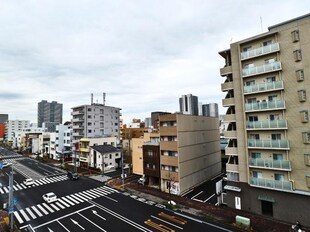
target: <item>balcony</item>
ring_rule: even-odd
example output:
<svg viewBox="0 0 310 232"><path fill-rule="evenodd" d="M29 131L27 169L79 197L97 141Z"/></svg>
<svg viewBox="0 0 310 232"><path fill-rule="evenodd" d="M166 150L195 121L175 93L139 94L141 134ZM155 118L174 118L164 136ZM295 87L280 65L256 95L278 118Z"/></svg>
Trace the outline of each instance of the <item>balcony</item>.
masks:
<svg viewBox="0 0 310 232"><path fill-rule="evenodd" d="M251 58L256 57L267 54L279 51L280 50L279 43L272 43L274 44L269 44L269 45L254 49L243 52L241 52L240 56L241 60L243 60Z"/></svg>
<svg viewBox="0 0 310 232"><path fill-rule="evenodd" d="M160 135L163 136L176 136L177 134L177 127L175 126L161 126L160 129Z"/></svg>
<svg viewBox="0 0 310 232"><path fill-rule="evenodd" d="M80 147L80 152L83 153L89 153L90 149L86 147Z"/></svg>
<svg viewBox="0 0 310 232"><path fill-rule="evenodd" d="M233 89L233 82L232 81L230 82L226 82L221 84L221 90L223 91L227 91Z"/></svg>
<svg viewBox="0 0 310 232"><path fill-rule="evenodd" d="M74 111L70 114L73 116L78 115L83 115L84 113L84 111L80 111L82 110L78 111Z"/></svg>
<svg viewBox="0 0 310 232"><path fill-rule="evenodd" d="M244 92L245 96L247 94L256 93L265 92L269 91L280 90L284 89L283 81L276 81L272 82L268 82L262 83L256 85L244 86Z"/></svg>
<svg viewBox="0 0 310 232"><path fill-rule="evenodd" d="M234 131L224 131L224 137L229 138L237 138L237 133L234 129Z"/></svg>
<svg viewBox="0 0 310 232"><path fill-rule="evenodd" d="M226 171L229 172L239 172L238 164L226 164Z"/></svg>
<svg viewBox="0 0 310 232"><path fill-rule="evenodd" d="M229 155L227 156L231 155L236 156L238 154L237 149L237 147L226 147L225 150L225 155Z"/></svg>
<svg viewBox="0 0 310 232"><path fill-rule="evenodd" d="M236 115L234 114L227 114L225 115L224 116L223 121L227 122L236 121Z"/></svg>
<svg viewBox="0 0 310 232"><path fill-rule="evenodd" d="M272 101L263 101L252 103L246 103L245 106L245 110L246 112L257 111L265 111L279 109L279 110L287 108L285 106L285 101L283 100L274 100Z"/></svg>
<svg viewBox="0 0 310 232"><path fill-rule="evenodd" d="M284 181L274 180L262 178L257 178L251 177L250 181L250 185L252 186L259 187L267 188L271 189L278 190L292 191L293 189L292 183L289 181Z"/></svg>
<svg viewBox="0 0 310 232"><path fill-rule="evenodd" d="M289 144L288 140L283 139L281 140L261 140L249 139L248 142L248 148L268 149L278 149L289 150Z"/></svg>
<svg viewBox="0 0 310 232"><path fill-rule="evenodd" d="M178 166L179 165L178 162L178 157L174 156L169 156L161 155L160 157L160 161L162 165L174 166Z"/></svg>
<svg viewBox="0 0 310 232"><path fill-rule="evenodd" d="M82 117L80 118L74 118L73 117L72 122L80 122L84 121L84 118Z"/></svg>
<svg viewBox="0 0 310 232"><path fill-rule="evenodd" d="M291 171L291 162L288 160L282 160L264 159L256 159L250 158L249 161L249 166L254 168L258 168L260 167L270 169L276 169L288 171Z"/></svg>
<svg viewBox="0 0 310 232"><path fill-rule="evenodd" d="M222 99L222 105L225 107L235 105L235 101L233 97L231 98Z"/></svg>
<svg viewBox="0 0 310 232"><path fill-rule="evenodd" d="M78 137L82 137L83 135L83 134L78 132L74 132L73 131L72 136Z"/></svg>
<svg viewBox="0 0 310 232"><path fill-rule="evenodd" d="M275 62L267 64L266 64L259 66L257 66L246 68L242 70L242 77L246 77L255 75L267 73L277 71L282 70L281 63L282 62Z"/></svg>
<svg viewBox="0 0 310 232"><path fill-rule="evenodd" d="M226 66L220 69L220 74L221 76L225 76L232 73L232 66Z"/></svg>
<svg viewBox="0 0 310 232"><path fill-rule="evenodd" d="M80 125L74 125L73 124L72 129L84 129L84 125L82 124Z"/></svg>
<svg viewBox="0 0 310 232"><path fill-rule="evenodd" d="M247 121L246 126L247 129L250 130L255 130L260 129L262 130L267 129L265 130L274 129L287 129L287 120L268 120L266 121Z"/></svg>

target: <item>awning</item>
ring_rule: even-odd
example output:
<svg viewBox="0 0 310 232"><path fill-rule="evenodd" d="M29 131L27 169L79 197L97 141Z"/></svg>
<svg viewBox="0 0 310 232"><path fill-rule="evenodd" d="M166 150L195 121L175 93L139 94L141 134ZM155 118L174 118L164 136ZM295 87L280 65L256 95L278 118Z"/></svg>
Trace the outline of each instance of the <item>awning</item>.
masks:
<svg viewBox="0 0 310 232"><path fill-rule="evenodd" d="M275 201L272 197L264 196L260 196L259 195L258 200L272 202L274 203Z"/></svg>

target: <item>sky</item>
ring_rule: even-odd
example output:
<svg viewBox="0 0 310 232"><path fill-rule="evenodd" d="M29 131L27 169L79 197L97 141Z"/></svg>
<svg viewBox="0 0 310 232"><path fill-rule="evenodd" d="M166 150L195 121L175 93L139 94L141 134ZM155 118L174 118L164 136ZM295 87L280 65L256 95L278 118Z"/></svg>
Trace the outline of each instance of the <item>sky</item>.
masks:
<svg viewBox="0 0 310 232"><path fill-rule="evenodd" d="M202 104L218 103L220 113L225 114L226 110L221 103L225 95L221 91L221 83L225 82L219 71L224 65L224 60L217 52L230 48L229 44L268 31L268 27L309 13L310 0L293 1L289 0L219 0L215 1L207 0L44 0L0 0L0 114L9 114L9 119L29 120L37 123L37 105L41 100L56 101L63 104L63 122L71 119L71 108L77 106L91 103L91 93L94 93L94 102L103 103L102 93L106 93L105 105L121 108L124 123L128 123L134 118L146 119L154 111L175 112L179 110L179 96L186 94L194 94Z"/></svg>

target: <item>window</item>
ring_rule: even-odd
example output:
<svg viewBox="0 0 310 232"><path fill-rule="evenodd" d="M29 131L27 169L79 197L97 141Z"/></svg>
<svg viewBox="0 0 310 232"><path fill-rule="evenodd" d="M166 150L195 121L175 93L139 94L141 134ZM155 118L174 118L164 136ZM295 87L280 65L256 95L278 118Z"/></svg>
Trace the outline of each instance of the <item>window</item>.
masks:
<svg viewBox="0 0 310 232"><path fill-rule="evenodd" d="M92 131L93 130L88 130L88 133L91 133Z"/></svg>
<svg viewBox="0 0 310 232"><path fill-rule="evenodd" d="M250 80L252 81L246 81L245 85L248 86L256 85L255 84L255 80Z"/></svg>
<svg viewBox="0 0 310 232"><path fill-rule="evenodd" d="M250 139L259 140L260 138L259 134L250 134L249 137Z"/></svg>
<svg viewBox="0 0 310 232"><path fill-rule="evenodd" d="M296 75L297 81L303 81L304 79L304 71L305 70L301 69L296 71Z"/></svg>
<svg viewBox="0 0 310 232"><path fill-rule="evenodd" d="M252 174L254 178L263 178L262 173L263 172L253 171Z"/></svg>
<svg viewBox="0 0 310 232"><path fill-rule="evenodd" d="M284 181L284 175L282 174L275 173L274 175L274 179L277 181Z"/></svg>
<svg viewBox="0 0 310 232"><path fill-rule="evenodd" d="M302 133L303 143L306 144L310 144L310 131L306 132L304 132Z"/></svg>
<svg viewBox="0 0 310 232"><path fill-rule="evenodd" d="M273 101L277 99L277 95L270 95L272 96L268 96L268 101Z"/></svg>
<svg viewBox="0 0 310 232"><path fill-rule="evenodd" d="M258 116L249 116L248 119L250 122L257 121L258 121Z"/></svg>
<svg viewBox="0 0 310 232"><path fill-rule="evenodd" d="M91 119L91 115L88 115L88 119Z"/></svg>
<svg viewBox="0 0 310 232"><path fill-rule="evenodd" d="M299 90L298 93L298 97L300 102L305 102L306 100L306 90Z"/></svg>
<svg viewBox="0 0 310 232"><path fill-rule="evenodd" d="M305 123L309 121L309 119L308 110L303 110L305 111L300 111L301 122Z"/></svg>
<svg viewBox="0 0 310 232"><path fill-rule="evenodd" d="M283 160L283 154L274 153L273 156L273 160Z"/></svg>
<svg viewBox="0 0 310 232"><path fill-rule="evenodd" d="M299 34L299 30L295 30L291 32L292 42L298 42L300 39Z"/></svg>
<svg viewBox="0 0 310 232"><path fill-rule="evenodd" d="M301 49L297 49L299 50L296 50L293 52L294 56L294 60L297 62L302 60L302 56Z"/></svg>
<svg viewBox="0 0 310 232"><path fill-rule="evenodd" d="M268 82L272 82L276 81L276 77L274 76L270 77L267 77L266 80Z"/></svg>
<svg viewBox="0 0 310 232"><path fill-rule="evenodd" d="M244 69L246 69L254 67L254 64L252 63L248 64L246 64L244 65Z"/></svg>
<svg viewBox="0 0 310 232"><path fill-rule="evenodd" d="M88 112L91 112L92 111L91 108L88 108Z"/></svg>
<svg viewBox="0 0 310 232"><path fill-rule="evenodd" d="M254 159L260 159L261 157L261 153L256 152L252 152L251 154L251 158Z"/></svg>
<svg viewBox="0 0 310 232"><path fill-rule="evenodd" d="M256 103L257 99L255 98L248 98L247 101L247 103L251 104L252 103Z"/></svg>
<svg viewBox="0 0 310 232"><path fill-rule="evenodd" d="M271 134L272 141L273 140L281 140L281 134Z"/></svg>
<svg viewBox="0 0 310 232"><path fill-rule="evenodd" d="M304 156L304 161L305 165L310 166L310 153L305 153ZM310 179L310 176L309 177Z"/></svg>
<svg viewBox="0 0 310 232"><path fill-rule="evenodd" d="M270 58L265 60L265 64L268 64L276 62L275 61L275 59L274 58Z"/></svg>
<svg viewBox="0 0 310 232"><path fill-rule="evenodd" d="M251 50L253 48L250 46L246 47L245 47L241 50L244 52Z"/></svg>
<svg viewBox="0 0 310 232"><path fill-rule="evenodd" d="M263 46L267 46L271 44L272 44L272 40L268 40L263 42Z"/></svg>
<svg viewBox="0 0 310 232"><path fill-rule="evenodd" d="M269 115L269 117L270 121L277 120L279 120L279 114L273 114Z"/></svg>
<svg viewBox="0 0 310 232"><path fill-rule="evenodd" d="M100 114L104 114L104 110L102 109L100 109Z"/></svg>
<svg viewBox="0 0 310 232"><path fill-rule="evenodd" d="M88 126L91 126L93 124L90 122L88 122Z"/></svg>

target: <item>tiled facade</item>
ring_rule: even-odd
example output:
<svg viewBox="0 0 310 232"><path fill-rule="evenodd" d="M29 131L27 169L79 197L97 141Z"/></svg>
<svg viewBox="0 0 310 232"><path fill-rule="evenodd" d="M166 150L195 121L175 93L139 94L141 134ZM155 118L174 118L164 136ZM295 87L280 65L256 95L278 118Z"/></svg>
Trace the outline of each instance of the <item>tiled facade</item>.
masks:
<svg viewBox="0 0 310 232"><path fill-rule="evenodd" d="M225 150L228 161L226 166L228 183L226 187L227 191L227 202L228 206L270 216L284 221L293 222L297 220L310 225L309 217L310 205L304 203L310 200L310 126L309 117L310 105L308 96L310 92L310 14L270 27L268 32L231 44L229 49L219 53L225 60L225 67L220 69L221 76L225 78L221 87L222 91L227 93L221 104L228 109L224 119L228 124L224 136L230 140Z"/></svg>

